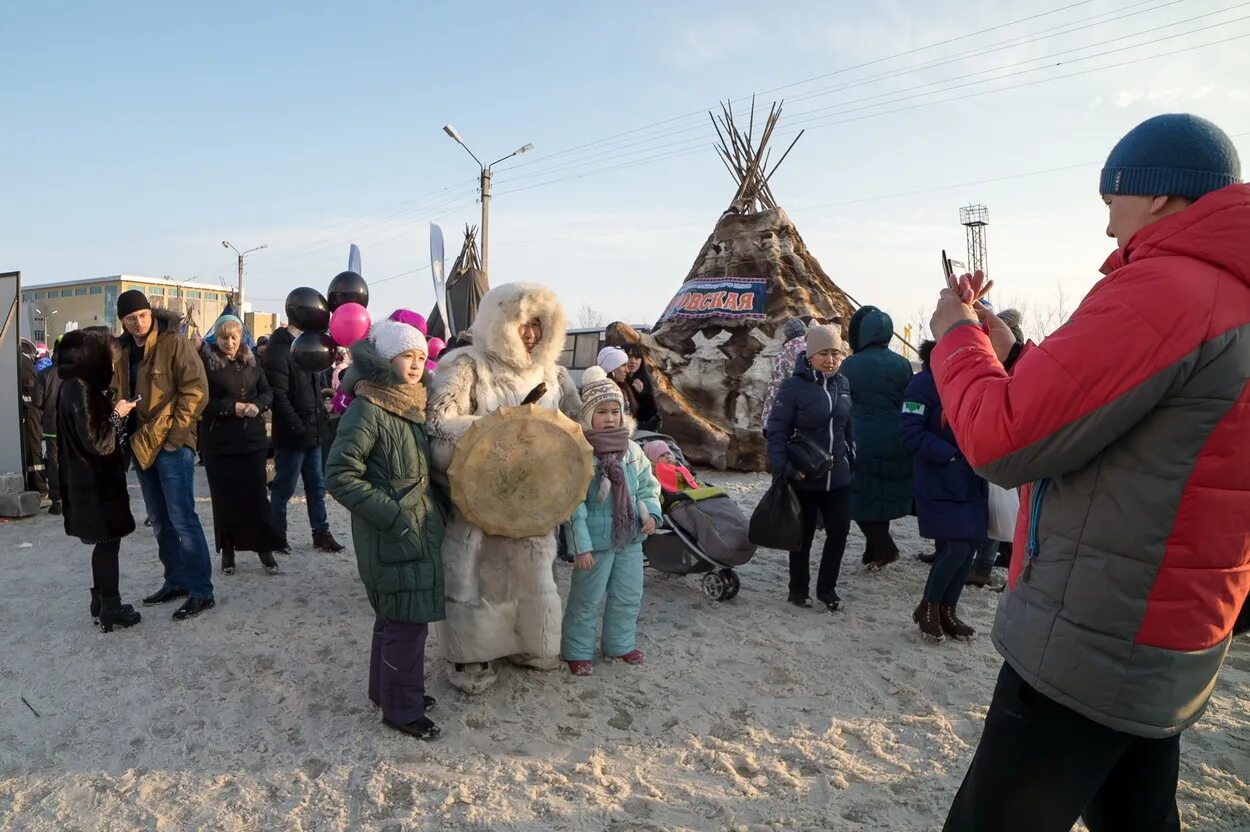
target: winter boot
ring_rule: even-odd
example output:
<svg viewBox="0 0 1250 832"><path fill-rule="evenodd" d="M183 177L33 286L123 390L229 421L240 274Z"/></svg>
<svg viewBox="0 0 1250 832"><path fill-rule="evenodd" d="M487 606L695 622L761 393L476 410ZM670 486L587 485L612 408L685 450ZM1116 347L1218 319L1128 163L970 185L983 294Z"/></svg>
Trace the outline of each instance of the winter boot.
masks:
<svg viewBox="0 0 1250 832"><path fill-rule="evenodd" d="M62 514L62 504L60 500L53 500L49 508L49 515L58 516Z"/></svg>
<svg viewBox="0 0 1250 832"><path fill-rule="evenodd" d="M221 553L221 570L224 575L233 575L236 569L235 558L235 551L231 548L224 548Z"/></svg>
<svg viewBox="0 0 1250 832"><path fill-rule="evenodd" d="M938 644L944 640L944 633L941 622L940 605L932 602L922 601L913 614L913 621L917 623L924 639Z"/></svg>
<svg viewBox="0 0 1250 832"><path fill-rule="evenodd" d="M272 552L258 552L259 558L266 571L270 574L278 574L280 570L277 562L274 557Z"/></svg>
<svg viewBox="0 0 1250 832"><path fill-rule="evenodd" d="M813 605L809 596L805 595L791 594L788 598L788 602L793 605L803 608L812 609Z"/></svg>
<svg viewBox="0 0 1250 832"><path fill-rule="evenodd" d="M97 589L93 587L90 591L91 599L89 608L93 623L98 625L101 612L101 596Z"/></svg>
<svg viewBox="0 0 1250 832"><path fill-rule="evenodd" d="M141 614L130 605L122 605L119 596L101 597L101 605L99 625L103 632L111 632L115 626L126 628L136 625L141 621Z"/></svg>
<svg viewBox="0 0 1250 832"><path fill-rule="evenodd" d="M329 531L313 534L313 545L316 550L325 552L336 553L344 551L344 547L338 543Z"/></svg>
<svg viewBox="0 0 1250 832"><path fill-rule="evenodd" d="M972 569L968 574L965 581L965 586L983 588L991 583L991 570L988 568L981 568L977 567Z"/></svg>
<svg viewBox="0 0 1250 832"><path fill-rule="evenodd" d="M956 605L942 604L939 609L939 618L941 629L947 636L957 639L967 639L975 636L976 631L958 618Z"/></svg>
<svg viewBox="0 0 1250 832"><path fill-rule="evenodd" d="M441 729L427 717L422 717L404 726L384 719L387 726L421 740L437 740L441 734Z"/></svg>

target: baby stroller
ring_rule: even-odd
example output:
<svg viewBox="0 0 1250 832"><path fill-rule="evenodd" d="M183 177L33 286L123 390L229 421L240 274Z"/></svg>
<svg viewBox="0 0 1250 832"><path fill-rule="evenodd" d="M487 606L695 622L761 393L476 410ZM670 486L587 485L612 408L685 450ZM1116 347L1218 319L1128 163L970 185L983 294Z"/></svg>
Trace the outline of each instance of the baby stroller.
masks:
<svg viewBox="0 0 1250 832"><path fill-rule="evenodd" d="M702 574L702 590L708 599L725 602L736 597L740 589L740 580L734 568L749 563L757 548L748 541L748 520L722 488L701 489L662 494L663 526L643 543L646 565L664 573L677 575ZM689 467L680 448L672 438L658 433L637 431L633 437L640 445L659 439L668 445L679 465Z"/></svg>

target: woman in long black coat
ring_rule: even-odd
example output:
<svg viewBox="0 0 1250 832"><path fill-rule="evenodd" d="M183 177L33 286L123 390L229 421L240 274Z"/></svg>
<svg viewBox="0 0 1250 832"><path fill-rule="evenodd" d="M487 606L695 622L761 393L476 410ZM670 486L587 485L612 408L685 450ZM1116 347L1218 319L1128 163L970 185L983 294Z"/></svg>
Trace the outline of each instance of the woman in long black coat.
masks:
<svg viewBox="0 0 1250 832"><path fill-rule="evenodd" d="M637 410L633 415L640 430L658 432L661 428L661 419L655 397L655 386L646 363L645 351L640 344L628 343L621 347L629 358L627 366L628 372L625 383L630 387L637 404Z"/></svg>
<svg viewBox="0 0 1250 832"><path fill-rule="evenodd" d="M118 399L113 366L122 353L115 338L103 326L69 332L63 338L58 351L62 385L57 406L57 447L64 526L67 534L93 546L92 565L91 614L104 632L111 632L114 626L129 627L140 622L141 614L120 601L118 558L121 540L135 530L127 486L124 423L135 403Z"/></svg>
<svg viewBox="0 0 1250 832"><path fill-rule="evenodd" d="M202 344L200 352L205 365L209 388L209 401L202 418L199 448L208 480L213 508L216 549L220 552L223 574L234 574L236 550L256 551L265 569L273 575L279 569L272 553L281 547L281 537L273 529L266 483L267 436L262 414L272 406L273 395L265 373L252 351L242 342L243 326L236 316L224 315L214 325L215 341Z"/></svg>

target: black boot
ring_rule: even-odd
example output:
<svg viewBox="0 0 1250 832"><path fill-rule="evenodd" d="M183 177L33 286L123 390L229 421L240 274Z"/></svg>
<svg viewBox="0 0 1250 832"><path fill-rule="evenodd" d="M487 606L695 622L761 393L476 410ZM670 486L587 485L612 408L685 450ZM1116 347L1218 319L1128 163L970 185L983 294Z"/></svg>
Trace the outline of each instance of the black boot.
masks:
<svg viewBox="0 0 1250 832"><path fill-rule="evenodd" d="M274 557L272 552L258 552L259 558L263 566L269 574L278 574L280 570L277 562Z"/></svg>
<svg viewBox="0 0 1250 832"><path fill-rule="evenodd" d="M60 500L53 500L48 510L50 515L58 516L62 514L62 504Z"/></svg>
<svg viewBox="0 0 1250 832"><path fill-rule="evenodd" d="M141 621L141 614L130 605L122 605L119 596L101 597L101 605L99 625L103 632L111 632L115 626L126 628L136 625Z"/></svg>
<svg viewBox="0 0 1250 832"><path fill-rule="evenodd" d="M231 548L224 548L221 553L221 570L224 575L233 575L235 571L235 551Z"/></svg>
<svg viewBox="0 0 1250 832"><path fill-rule="evenodd" d="M101 597L99 592L94 587L90 589L91 599L89 610L94 624L99 624L101 609Z"/></svg>
<svg viewBox="0 0 1250 832"><path fill-rule="evenodd" d="M396 730L422 740L435 740L441 735L441 729L425 716L405 725L396 724L384 719L386 725Z"/></svg>
<svg viewBox="0 0 1250 832"><path fill-rule="evenodd" d="M215 606L215 599L211 598L202 598L188 597L188 600L173 613L173 620L180 621L188 619L199 615Z"/></svg>
<svg viewBox="0 0 1250 832"><path fill-rule="evenodd" d="M189 591L184 588L175 588L163 587L151 595L144 598L143 605L153 605L166 603L181 597L188 597Z"/></svg>
<svg viewBox="0 0 1250 832"><path fill-rule="evenodd" d="M313 545L316 550L335 553L344 551L344 547L338 543L329 531L324 532L313 535Z"/></svg>

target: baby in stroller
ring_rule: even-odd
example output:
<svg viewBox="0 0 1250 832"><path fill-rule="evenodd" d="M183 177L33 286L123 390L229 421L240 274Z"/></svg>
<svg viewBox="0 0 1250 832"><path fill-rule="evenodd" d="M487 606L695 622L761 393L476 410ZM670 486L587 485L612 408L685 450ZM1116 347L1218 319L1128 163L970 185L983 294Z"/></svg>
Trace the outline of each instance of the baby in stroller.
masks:
<svg viewBox="0 0 1250 832"><path fill-rule="evenodd" d="M740 581L735 569L751 560L757 548L748 539L748 520L724 489L704 485L698 480L675 441L662 434L636 431L634 437L652 463L663 492L660 500L665 520L660 532L646 539L643 546L647 566L668 574L683 575L701 572L703 593L712 600L729 601L739 593Z"/></svg>
<svg viewBox="0 0 1250 832"><path fill-rule="evenodd" d="M687 466L678 464L672 448L663 440L658 439L647 442L643 447L643 451L652 464L654 471L663 491L670 493L703 488Z"/></svg>

